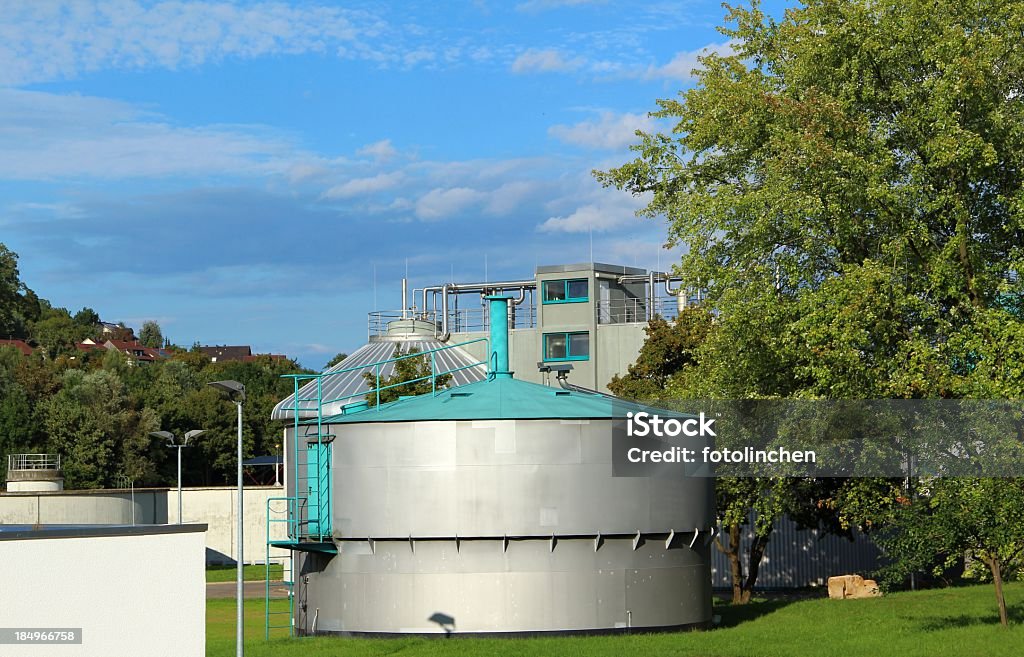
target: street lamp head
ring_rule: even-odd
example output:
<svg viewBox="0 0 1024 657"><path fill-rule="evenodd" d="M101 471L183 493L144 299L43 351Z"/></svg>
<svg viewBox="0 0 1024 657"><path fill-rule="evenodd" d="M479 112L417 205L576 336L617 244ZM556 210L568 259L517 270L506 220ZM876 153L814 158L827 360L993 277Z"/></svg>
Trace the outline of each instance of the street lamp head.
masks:
<svg viewBox="0 0 1024 657"><path fill-rule="evenodd" d="M207 383L211 386L221 391L226 393L233 398L240 402L245 402L245 386L240 382L233 380L224 380Z"/></svg>
<svg viewBox="0 0 1024 657"><path fill-rule="evenodd" d="M205 433L205 430L191 430L185 433L184 442L187 445L190 440L194 438L198 438L200 436Z"/></svg>
<svg viewBox="0 0 1024 657"><path fill-rule="evenodd" d="M163 439L168 441L168 446L174 446L175 442L175 436L171 432L165 431L153 431L148 434L154 437Z"/></svg>

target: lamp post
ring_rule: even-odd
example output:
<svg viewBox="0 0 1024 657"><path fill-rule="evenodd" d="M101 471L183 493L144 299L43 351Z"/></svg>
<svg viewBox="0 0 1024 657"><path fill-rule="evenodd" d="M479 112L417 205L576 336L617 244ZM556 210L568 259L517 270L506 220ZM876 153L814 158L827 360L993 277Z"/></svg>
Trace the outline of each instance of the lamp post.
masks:
<svg viewBox="0 0 1024 657"><path fill-rule="evenodd" d="M167 447L177 448L177 485L178 507L178 524L182 524L182 469L182 456L181 452L182 448L187 447L190 440L199 436L206 432L203 430L190 430L185 435L181 442L177 442L177 438L171 432L163 431L150 432L151 436L167 440Z"/></svg>
<svg viewBox="0 0 1024 657"><path fill-rule="evenodd" d="M236 657L243 657L244 652L243 641L243 534L244 530L243 519L243 479L242 412L242 406L245 399L245 386L240 382L232 380L210 382L208 385L228 394L237 407L237 532L238 539L237 560L236 607L237 611L236 622Z"/></svg>

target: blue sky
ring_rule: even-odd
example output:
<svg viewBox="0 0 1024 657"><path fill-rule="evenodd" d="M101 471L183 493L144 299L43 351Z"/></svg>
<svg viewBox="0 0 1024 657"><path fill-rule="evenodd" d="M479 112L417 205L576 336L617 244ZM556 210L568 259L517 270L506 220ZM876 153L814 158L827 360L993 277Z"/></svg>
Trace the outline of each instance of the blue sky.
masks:
<svg viewBox="0 0 1024 657"><path fill-rule="evenodd" d="M589 261L591 244L595 261L666 268L679 254L663 250L664 222L634 217L643 200L599 186L589 172L627 162L635 131L666 128L645 115L664 99L693 84L690 72L703 50L729 48L717 30L726 12L717 2L629 2L573 0L524 0L517 2L145 2L102 0L95 2L5 4L0 20L0 241L19 254L22 280L57 306L95 308L106 321L159 321L166 335L179 344L250 344L259 352L285 353L317 368L336 352L354 350L366 340L366 312L378 309L399 307L399 282L407 267L412 287L457 280L524 278L539 264Z"/></svg>

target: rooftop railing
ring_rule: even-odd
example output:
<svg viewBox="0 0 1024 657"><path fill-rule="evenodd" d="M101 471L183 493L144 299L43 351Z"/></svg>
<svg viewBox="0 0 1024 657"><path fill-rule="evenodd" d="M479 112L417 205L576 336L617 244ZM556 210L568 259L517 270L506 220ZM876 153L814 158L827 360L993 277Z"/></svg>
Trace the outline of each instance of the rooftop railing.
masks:
<svg viewBox="0 0 1024 657"><path fill-rule="evenodd" d="M61 470L61 458L59 454L12 454L8 456L8 470Z"/></svg>
<svg viewBox="0 0 1024 657"><path fill-rule="evenodd" d="M415 320L433 324L436 334L441 333L441 311L422 312L410 310L404 313L400 310L368 312L368 336L373 337L383 337L388 335L389 324L401 320ZM448 313L448 328L451 333L469 333L476 332L485 333L490 331L488 311L483 307L473 307L471 308L451 308ZM535 306L525 303L514 307L514 315L510 324L511 329L525 329L537 327L537 316Z"/></svg>

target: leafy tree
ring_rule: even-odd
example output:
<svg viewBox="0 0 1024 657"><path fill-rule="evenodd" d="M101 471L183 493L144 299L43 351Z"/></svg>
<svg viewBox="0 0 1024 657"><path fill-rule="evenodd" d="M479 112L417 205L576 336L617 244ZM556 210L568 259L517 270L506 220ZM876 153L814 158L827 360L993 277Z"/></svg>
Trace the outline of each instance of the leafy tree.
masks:
<svg viewBox="0 0 1024 657"><path fill-rule="evenodd" d="M84 337L85 331L81 326L75 323L64 308L45 310L41 319L33 323L31 327L31 337L44 351L50 359L62 354L75 353L75 344Z"/></svg>
<svg viewBox="0 0 1024 657"><path fill-rule="evenodd" d="M6 474L7 454L19 453L27 448L32 438L32 411L28 394L18 381L16 375L17 370L24 357L20 352L11 347L3 346L0 350L0 477Z"/></svg>
<svg viewBox="0 0 1024 657"><path fill-rule="evenodd" d="M148 455L150 442L148 433L159 428L158 418L151 409L136 410L131 403L122 382L116 373L104 370L88 373L70 369L64 374L62 389L43 403L43 422L48 435L48 450L63 455L62 464L68 488L97 488L113 485L115 475L121 473L141 482L152 483L156 469Z"/></svg>
<svg viewBox="0 0 1024 657"><path fill-rule="evenodd" d="M409 396L429 393L435 388L440 389L446 387L452 379L451 374L442 374L435 377L432 384L432 373L430 360L424 355L416 356L420 352L414 348L404 355L410 356L394 362L394 371L391 376L380 379L379 384L374 372L367 372L363 374L364 379L372 391L380 387L379 398L380 404L396 400L403 396ZM366 397L372 407L377 404L378 396L376 392L369 392Z"/></svg>
<svg viewBox="0 0 1024 657"><path fill-rule="evenodd" d="M141 344L147 347L158 349L164 347L164 340L160 325L155 321L149 320L144 322L140 331L139 340Z"/></svg>
<svg viewBox="0 0 1024 657"><path fill-rule="evenodd" d="M100 321L100 317L96 311L88 307L84 307L72 317L75 324L83 328L86 332L85 337L95 337Z"/></svg>
<svg viewBox="0 0 1024 657"><path fill-rule="evenodd" d="M881 541L895 560L884 572L890 581L900 581L911 572L931 569L935 575L966 558L979 561L989 570L995 590L1000 622L1006 627L1008 619L1003 583L1009 574L1024 566L1024 480L946 478L927 480L923 497L903 498L903 504L894 507L888 530L883 533Z"/></svg>
<svg viewBox="0 0 1024 657"><path fill-rule="evenodd" d="M337 354L328 361L326 365L326 369L332 367L345 360L348 356L348 354L342 352Z"/></svg>
<svg viewBox="0 0 1024 657"><path fill-rule="evenodd" d="M7 248L4 244L0 243L0 337L7 338L22 338L26 337L27 322L32 318L33 313L38 312L38 299L26 287L21 281L17 264L18 256Z"/></svg>
<svg viewBox="0 0 1024 657"><path fill-rule="evenodd" d="M690 306L670 322L657 315L650 320L645 330L647 336L635 363L629 366L627 373L623 376L615 375L608 385L609 390L617 396L641 400L651 400L664 396L669 379L685 367L696 363L696 351L704 341L712 325L712 316L704 306Z"/></svg>
<svg viewBox="0 0 1024 657"><path fill-rule="evenodd" d="M702 57L694 88L660 102L655 116L672 122L671 133L640 134L634 161L596 175L605 184L651 198L641 215L667 218L669 244L688 246L677 273L708 288L717 321L697 351L693 365L665 382L668 390L683 398L831 398L1022 397L1024 385L1020 356L1022 281L1016 276L1024 264L1024 134L1023 53L1017 46L1023 16L1020 3L996 0L966 4L943 0L810 0L776 21L754 6L730 9L723 33L732 39L733 52ZM820 499L846 523L885 523L895 498L910 499L893 481L846 482ZM992 499L979 507L990 519L1004 516L1014 484L997 479L975 490Z"/></svg>

